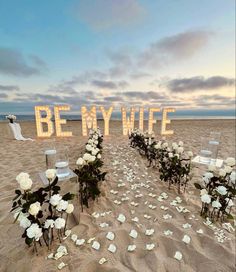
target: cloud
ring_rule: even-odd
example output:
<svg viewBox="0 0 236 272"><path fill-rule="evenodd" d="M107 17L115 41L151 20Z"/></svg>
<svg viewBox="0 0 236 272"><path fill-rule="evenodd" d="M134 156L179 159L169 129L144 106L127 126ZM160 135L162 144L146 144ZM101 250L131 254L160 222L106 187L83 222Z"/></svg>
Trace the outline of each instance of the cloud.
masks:
<svg viewBox="0 0 236 272"><path fill-rule="evenodd" d="M73 12L78 19L87 24L96 30L101 30L108 29L114 27L126 27L130 25L136 24L138 22L143 19L146 13L142 5L136 0L120 0L116 1L108 0L83 0L78 2L80 3L74 8Z"/></svg>
<svg viewBox="0 0 236 272"><path fill-rule="evenodd" d="M112 89L124 88L128 86L129 84L128 82L124 81L113 82L113 81L94 80L90 83L94 86L99 88Z"/></svg>
<svg viewBox="0 0 236 272"><path fill-rule="evenodd" d="M0 85L0 91L19 91L20 89L18 86L14 85Z"/></svg>
<svg viewBox="0 0 236 272"><path fill-rule="evenodd" d="M8 95L3 93L0 93L0 99L3 98L8 98Z"/></svg>
<svg viewBox="0 0 236 272"><path fill-rule="evenodd" d="M3 47L0 47L0 73L9 75L20 76L31 76L36 74L40 74L42 71L44 67L44 70L46 66L45 64L39 57L35 56L30 56L28 61L24 56L23 56L21 52L15 49Z"/></svg>
<svg viewBox="0 0 236 272"><path fill-rule="evenodd" d="M228 78L220 76L214 76L207 78L202 77L204 76L195 76L197 77L186 78L174 79L170 80L165 83L166 87L172 92L187 92L191 91L208 90L213 90L218 89L223 87L227 87L234 86L236 80L232 78Z"/></svg>
<svg viewBox="0 0 236 272"><path fill-rule="evenodd" d="M208 31L202 31L187 31L163 38L153 43L145 50L138 57L139 61L138 62L139 64L151 67L160 67L174 60L184 60L189 58L193 56L201 50L208 42L213 33Z"/></svg>
<svg viewBox="0 0 236 272"><path fill-rule="evenodd" d="M130 99L137 99L149 101L152 100L157 99L162 100L160 99L165 99L168 97L164 94L161 94L157 92L151 91L142 91L144 92L138 91L126 91L128 92L117 93L115 94L119 94Z"/></svg>

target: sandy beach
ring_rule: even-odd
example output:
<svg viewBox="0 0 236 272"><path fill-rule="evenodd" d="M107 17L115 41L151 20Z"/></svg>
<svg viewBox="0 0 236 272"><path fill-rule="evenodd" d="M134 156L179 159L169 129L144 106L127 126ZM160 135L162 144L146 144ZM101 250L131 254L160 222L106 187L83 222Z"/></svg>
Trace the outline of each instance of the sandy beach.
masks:
<svg viewBox="0 0 236 272"><path fill-rule="evenodd" d="M130 147L128 137L122 136L122 125L120 121L110 121L110 136L104 138L103 147L104 170L108 172L106 179L101 185L102 195L94 202L90 203L90 207L80 214L80 223L76 226L71 220L72 233L77 234L79 238L87 239L94 237L102 244L99 251L92 249L90 243L77 247L69 237L63 243L68 249L69 254L57 261L45 259L49 253L46 247L39 249L39 257L33 253L32 248L28 248L21 237L22 230L17 223L13 224L13 214L9 213L17 184L15 178L21 171L30 173L36 188L40 183L38 172L45 170L45 158L43 152L44 140L36 138L35 122L21 122L22 134L26 137L35 138L33 142L28 141L22 142L11 139L7 123L0 122L0 168L1 172L0 185L0 272L25 272L32 271L43 272L57 271L57 265L62 261L68 265L61 271L98 272L127 272L131 271L146 272L195 272L213 272L217 271L226 272L232 272L235 268L235 234L222 228L220 222L215 225L225 232L226 239L223 243L219 243L213 230L204 224L199 214L201 206L199 192L194 188L193 183L199 180L207 167L200 165L195 165L193 179L187 188L187 192L180 195L182 201L181 205L188 209L190 213L180 213L170 204L178 195L174 188L169 191L167 185L160 181L157 170L152 168L148 168L146 159L140 156L138 152ZM175 120L171 122L171 127L174 131L174 135L166 138L171 142L182 140L186 150L191 150L196 156L200 149L200 137L204 137L212 131L220 131L222 135L219 153L219 158L235 157L235 120ZM60 146L64 145L69 148L69 158L71 170L76 167L75 162L83 152L87 137L81 137L81 121L70 121L64 128L73 132L73 137L61 139L55 138L56 145ZM140 182L151 185L148 189L143 187L132 190L134 184L140 184ZM173 258L176 251L181 251L183 255L181 263ZM118 222L116 218L121 212L126 216L126 221L122 224ZM108 231L115 232L115 239L111 242L105 237ZM187 245L182 242L182 238L186 233L191 237L191 242ZM159 202L157 198L163 191L169 195L163 202ZM116 244L117 250L114 254L107 250L110 243ZM161 139L160 132L160 123L154 126L157 139ZM119 200L124 196L128 196L130 201L123 201L120 205L115 204L114 200ZM138 232L138 237L134 239L130 237L129 233L133 228ZM134 252L127 252L127 246L135 243L137 247ZM108 214L94 218L91 214L95 212L100 213L112 211ZM155 243L155 248L149 251L145 250L145 245ZM155 231L153 235L145 236L145 230L151 228ZM55 241L51 252L55 252L60 242ZM104 256L108 261L102 265L97 262ZM163 235L165 230L170 230L174 233L170 236ZM163 219L163 215L167 213L173 216L167 220ZM118 190L118 195L111 194L109 190ZM135 207L129 204L131 200L139 204ZM102 228L99 224L106 222L109 226ZM103 133L103 122L97 122ZM192 225L187 229L182 227L187 223ZM149 204L156 205L155 209L148 208ZM70 187L74 190L77 187L73 183ZM167 212L161 208L163 205L168 208ZM154 193L157 197L149 197L150 193ZM204 230L202 234L196 233L200 229ZM127 176L131 176L132 182L127 180ZM136 216L139 222L132 221ZM141 193L144 197L135 197ZM120 187L119 183L126 184ZM143 216L148 215L149 219Z"/></svg>

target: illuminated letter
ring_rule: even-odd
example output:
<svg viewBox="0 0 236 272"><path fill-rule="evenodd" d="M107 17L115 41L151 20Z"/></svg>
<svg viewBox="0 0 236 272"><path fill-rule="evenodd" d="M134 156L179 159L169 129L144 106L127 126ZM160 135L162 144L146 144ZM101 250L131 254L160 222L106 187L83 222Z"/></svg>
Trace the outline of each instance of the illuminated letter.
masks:
<svg viewBox="0 0 236 272"><path fill-rule="evenodd" d="M83 105L81 109L82 121L82 134L83 136L87 136L87 128L92 129L90 128L97 129L96 109L96 108L94 105L91 109L90 112L88 112L86 107L84 106Z"/></svg>
<svg viewBox="0 0 236 272"><path fill-rule="evenodd" d="M164 135L171 135L175 132L172 130L166 130L166 125L169 124L170 124L171 120L169 119L167 119L167 113L170 112L175 112L175 109L173 108L163 108L162 115L162 119L161 134Z"/></svg>
<svg viewBox="0 0 236 272"><path fill-rule="evenodd" d="M148 128L148 133L151 134L153 133L153 124L157 123L156 122L156 120L154 120L154 118L153 113L156 112L160 112L160 108L151 108L149 109L149 113Z"/></svg>
<svg viewBox="0 0 236 272"><path fill-rule="evenodd" d="M143 107L139 109L139 130L143 131L143 127L144 117L144 111Z"/></svg>
<svg viewBox="0 0 236 272"><path fill-rule="evenodd" d="M110 107L107 113L102 105L100 108L100 109L102 113L104 121L104 135L107 136L109 135L109 122L113 109L113 107Z"/></svg>
<svg viewBox="0 0 236 272"><path fill-rule="evenodd" d="M35 116L36 120L37 136L40 137L50 137L53 133L53 124L51 120L52 115L49 106L35 106ZM48 127L48 129L47 131L43 131L43 128L42 123L46 123ZM46 117L42 117L41 115L41 111L45 111L46 113Z"/></svg>
<svg viewBox="0 0 236 272"><path fill-rule="evenodd" d="M131 132L134 128L135 113L135 109L131 107L130 118L126 116L126 108L123 107L121 108L122 112L122 119L123 131L123 135L126 135Z"/></svg>
<svg viewBox="0 0 236 272"><path fill-rule="evenodd" d="M57 105L59 106L55 106L54 109L55 121L56 135L59 137L71 137L73 132L67 131L62 132L61 124L66 124L66 119L60 119L60 111L66 111L70 110L70 106L68 105Z"/></svg>

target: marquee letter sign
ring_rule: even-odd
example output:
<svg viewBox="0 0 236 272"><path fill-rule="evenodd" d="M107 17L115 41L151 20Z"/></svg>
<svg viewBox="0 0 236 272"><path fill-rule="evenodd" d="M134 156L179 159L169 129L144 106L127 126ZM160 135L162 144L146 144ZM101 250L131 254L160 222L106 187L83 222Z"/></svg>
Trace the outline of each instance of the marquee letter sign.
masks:
<svg viewBox="0 0 236 272"><path fill-rule="evenodd" d="M130 117L127 117L126 112L126 108L123 107L121 108L122 112L122 119L123 131L123 135L126 135L131 132L134 128L135 113L135 109L133 108L131 108L130 113Z"/></svg>
<svg viewBox="0 0 236 272"><path fill-rule="evenodd" d="M109 134L109 123L110 119L113 109L113 107L110 107L108 111L106 112L103 106L101 106L100 109L102 113L104 121L104 136L108 136Z"/></svg>
<svg viewBox="0 0 236 272"><path fill-rule="evenodd" d="M35 106L35 111L36 123L37 133L38 137L50 137L53 133L53 124L51 120L52 114L49 106ZM44 131L42 123L48 124L47 125L48 128L47 131ZM42 117L41 115L41 111L43 111L46 113L46 117Z"/></svg>
<svg viewBox="0 0 236 272"><path fill-rule="evenodd" d="M162 118L161 133L163 135L171 135L175 132L172 130L166 130L166 125L171 123L171 120L169 119L167 119L167 113L170 112L175 112L175 109L173 108L164 108L162 112Z"/></svg>
<svg viewBox="0 0 236 272"><path fill-rule="evenodd" d="M153 124L157 123L156 122L156 120L154 120L154 116L153 113L156 112L160 112L160 108L150 108L149 111L148 127L148 133L151 134L153 133Z"/></svg>
<svg viewBox="0 0 236 272"><path fill-rule="evenodd" d="M35 114L37 133L38 137L50 137L54 132L53 124L52 120L52 114L51 110L49 106L35 106ZM86 106L81 106L82 130L82 135L87 137L88 129L96 129L97 127L96 106L92 106L90 110L87 110ZM62 119L60 116L60 111L70 111L70 105L58 105L54 107L55 124L56 132L56 136L61 137L72 137L72 131L63 131L61 126L66 124L66 119ZM130 111L128 115L125 107L121 108L122 123L122 127L123 135L127 135L134 129L135 121L135 108L131 107ZM172 130L167 130L166 127L171 122L166 115L170 112L175 112L175 108L163 108L162 111L161 134L164 135L171 135L175 132ZM107 136L110 134L109 128L109 124L113 110L112 105L107 111L102 105L100 108L104 121L104 135ZM148 125L148 133L151 134L153 133L153 125L157 122L154 118L154 113L162 110L159 108L149 108ZM138 125L140 130L143 131L144 129L144 108L140 106L139 111L139 123ZM41 111L45 113L43 117L41 114Z"/></svg>
<svg viewBox="0 0 236 272"><path fill-rule="evenodd" d="M82 106L81 110L82 120L82 134L83 136L87 136L87 128L89 129L94 128L92 129L97 129L97 123L96 112L96 108L94 105L88 113L86 106Z"/></svg>
<svg viewBox="0 0 236 272"><path fill-rule="evenodd" d="M66 111L70 110L70 106L68 105L61 105L59 106L55 106L54 109L55 120L56 134L59 137L68 137L72 136L72 132L68 131L64 131L63 133L61 126L62 124L66 124L66 119L61 119L60 116L60 111Z"/></svg>

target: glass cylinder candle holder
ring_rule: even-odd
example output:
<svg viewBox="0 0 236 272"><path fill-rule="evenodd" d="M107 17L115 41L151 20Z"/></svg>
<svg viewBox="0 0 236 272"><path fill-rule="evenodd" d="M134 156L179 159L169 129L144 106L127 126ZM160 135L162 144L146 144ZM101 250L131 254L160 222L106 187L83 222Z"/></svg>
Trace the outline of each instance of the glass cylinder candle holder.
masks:
<svg viewBox="0 0 236 272"><path fill-rule="evenodd" d="M201 143L200 158L200 162L201 162L205 164L210 164L211 160L212 152L210 148L209 139L208 137L201 137Z"/></svg>
<svg viewBox="0 0 236 272"><path fill-rule="evenodd" d="M212 153L212 157L211 155L212 162L215 162L217 158L219 149L221 134L220 132L211 132L210 134L209 143L210 149Z"/></svg>
<svg viewBox="0 0 236 272"><path fill-rule="evenodd" d="M46 169L51 169L55 168L56 157L56 153L55 140L51 140L51 139L49 140L45 140L43 143L43 151L45 156L46 162Z"/></svg>
<svg viewBox="0 0 236 272"><path fill-rule="evenodd" d="M70 174L69 167L68 148L64 147L59 147L61 148L58 148L56 156L56 161L55 166L57 173L57 175L59 179L63 179L67 178Z"/></svg>

